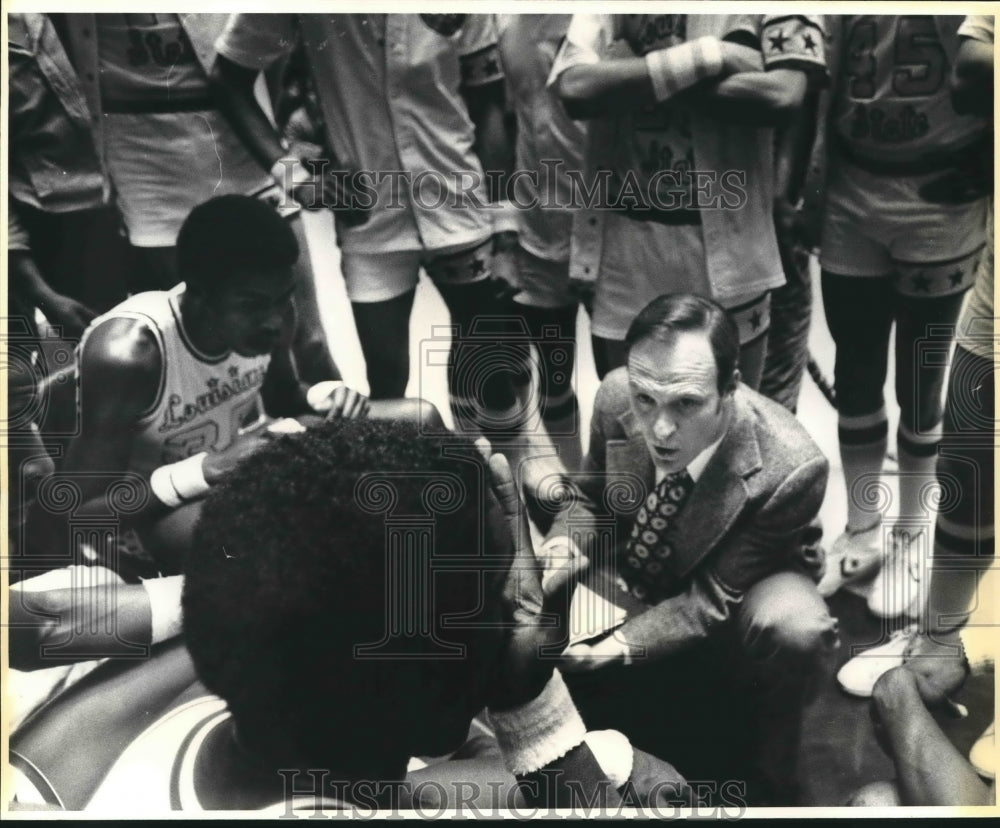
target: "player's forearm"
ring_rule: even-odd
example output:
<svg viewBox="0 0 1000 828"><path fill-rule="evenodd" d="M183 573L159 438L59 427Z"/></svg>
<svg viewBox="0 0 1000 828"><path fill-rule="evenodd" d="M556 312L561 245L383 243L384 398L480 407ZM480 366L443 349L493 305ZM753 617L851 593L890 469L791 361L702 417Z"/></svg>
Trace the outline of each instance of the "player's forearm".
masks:
<svg viewBox="0 0 1000 828"><path fill-rule="evenodd" d="M35 306L40 306L50 296L54 293L40 272L30 252L25 250L12 250L7 253L11 285L17 292Z"/></svg>
<svg viewBox="0 0 1000 828"><path fill-rule="evenodd" d="M872 703L875 707L895 769L903 803L907 805L991 805L989 788L982 782L969 762L963 757L942 732L921 699L912 676L905 668L897 668L884 675L875 686Z"/></svg>
<svg viewBox="0 0 1000 828"><path fill-rule="evenodd" d="M210 80L219 108L250 152L265 170L270 170L285 153L278 136L253 93L257 72L238 65L219 55L210 74Z"/></svg>
<svg viewBox="0 0 1000 828"><path fill-rule="evenodd" d="M577 119L587 119L605 116L612 113L628 111L656 103L651 79L644 58L624 58L568 67L558 78L557 89L569 115Z"/></svg>
<svg viewBox="0 0 1000 828"><path fill-rule="evenodd" d="M805 75L801 72L786 70L774 70L769 72L742 72L729 76L705 90L705 95L691 99L707 114L719 120L755 126L775 126L786 122L795 110L802 105L807 87Z"/></svg>
<svg viewBox="0 0 1000 828"><path fill-rule="evenodd" d="M961 44L951 77L951 98L953 107L959 114L970 114L987 115L993 112L993 45L977 40L964 40Z"/></svg>
<svg viewBox="0 0 1000 828"><path fill-rule="evenodd" d="M14 634L11 639L11 666L20 670L35 670L75 660L135 654L135 645L149 645L152 640L152 615L149 597L142 585L110 582L101 585L54 589L35 592L12 589L10 595L10 619Z"/></svg>
<svg viewBox="0 0 1000 828"><path fill-rule="evenodd" d="M496 82L484 87L476 87L465 92L468 109L475 128L475 142L473 148L487 176L488 193L491 202L498 202L506 196L501 187L514 170L514 150L507 131L504 118L502 82Z"/></svg>

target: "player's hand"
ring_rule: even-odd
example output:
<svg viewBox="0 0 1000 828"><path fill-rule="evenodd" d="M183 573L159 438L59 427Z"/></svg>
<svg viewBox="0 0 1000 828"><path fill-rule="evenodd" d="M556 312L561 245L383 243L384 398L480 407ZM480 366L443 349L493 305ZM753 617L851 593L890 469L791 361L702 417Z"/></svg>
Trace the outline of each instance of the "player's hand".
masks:
<svg viewBox="0 0 1000 828"><path fill-rule="evenodd" d="M539 694L551 678L558 659L558 652L568 639L568 622L570 599L578 577L588 564L584 555L567 562L567 566L549 577L543 590L541 565L534 555L526 514L507 460L502 454L493 454L488 460L493 491L499 502L509 530L513 560L502 593L502 609L504 621L511 625L488 705L493 710L509 709L529 702Z"/></svg>
<svg viewBox="0 0 1000 828"><path fill-rule="evenodd" d="M520 275L516 258L517 234L508 231L494 234L493 241L493 251L491 269L491 282L494 284L498 301L505 302L510 300L521 290Z"/></svg>
<svg viewBox="0 0 1000 828"><path fill-rule="evenodd" d="M227 448L220 451L210 452L203 458L202 471L207 483L214 485L222 481L238 466L240 462L253 454L272 440L273 436L267 431L266 424L254 430L237 436Z"/></svg>
<svg viewBox="0 0 1000 828"><path fill-rule="evenodd" d="M569 647L563 652L560 668L564 673L590 672L613 665L624 665L628 646L625 642L616 637L614 632L593 643L582 642Z"/></svg>
<svg viewBox="0 0 1000 828"><path fill-rule="evenodd" d="M324 412L326 421L337 420L363 419L369 414L370 405L368 397L345 385L340 385L328 396L326 401L316 410Z"/></svg>
<svg viewBox="0 0 1000 828"><path fill-rule="evenodd" d="M961 642L959 632L936 634L933 638L925 634L918 634L903 653L903 668L913 674L918 692L925 705L932 708L941 704L961 687L970 672Z"/></svg>
<svg viewBox="0 0 1000 828"><path fill-rule="evenodd" d="M629 801L624 804L645 808L692 806L698 803L695 794L682 775L669 763L633 747L633 767L628 782L628 791L634 793L637 801Z"/></svg>
<svg viewBox="0 0 1000 828"><path fill-rule="evenodd" d="M38 304L46 318L53 326L61 328L65 337L74 339L79 338L90 323L97 315L92 309L72 298L58 293L54 293Z"/></svg>

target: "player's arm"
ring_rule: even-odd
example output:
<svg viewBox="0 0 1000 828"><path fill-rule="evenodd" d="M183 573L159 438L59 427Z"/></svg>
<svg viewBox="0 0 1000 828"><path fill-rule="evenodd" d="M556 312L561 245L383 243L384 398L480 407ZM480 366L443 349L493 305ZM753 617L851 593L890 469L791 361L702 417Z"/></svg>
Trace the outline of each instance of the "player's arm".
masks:
<svg viewBox="0 0 1000 828"><path fill-rule="evenodd" d="M873 690L871 714L879 742L893 761L903 804L921 806L960 805L994 805L994 793L980 778L973 767L948 739L934 720L921 697L915 675L903 666L887 672L879 679Z"/></svg>
<svg viewBox="0 0 1000 828"><path fill-rule="evenodd" d="M961 42L951 76L951 98L953 107L958 114L991 116L993 111L993 44L977 39L965 38Z"/></svg>
<svg viewBox="0 0 1000 828"><path fill-rule="evenodd" d="M120 318L106 321L92 331L84 343L79 359L80 434L69 444L63 470L71 475L81 500L79 515L108 514L107 494L117 475L124 480L128 467L136 428L142 416L156 404L162 372L162 354L153 332L142 321ZM164 515L169 509L155 497L149 497L140 509L123 516L129 523ZM148 486L149 479L132 481L137 486Z"/></svg>
<svg viewBox="0 0 1000 828"><path fill-rule="evenodd" d="M39 269L30 249L30 236L18 217L15 199L9 199L10 208L8 214L8 263L10 283L13 290L29 304L40 309L51 323L61 328L64 336L78 338L96 315L92 310L71 297L61 294L52 288Z"/></svg>
<svg viewBox="0 0 1000 828"><path fill-rule="evenodd" d="M310 415L318 415L329 419L353 419L367 416L370 402L366 396L347 386L338 376L312 386L307 386L299 380L289 342L282 342L272 356L261 394L266 412L271 416L297 418Z"/></svg>
<svg viewBox="0 0 1000 828"><path fill-rule="evenodd" d="M712 38L701 39L652 52L644 57L621 57L578 63L558 72L557 90L572 118L583 119L599 117L683 98L689 100L688 92L696 88L700 83L757 67L760 62L758 53L739 45ZM557 61L554 74L560 69Z"/></svg>

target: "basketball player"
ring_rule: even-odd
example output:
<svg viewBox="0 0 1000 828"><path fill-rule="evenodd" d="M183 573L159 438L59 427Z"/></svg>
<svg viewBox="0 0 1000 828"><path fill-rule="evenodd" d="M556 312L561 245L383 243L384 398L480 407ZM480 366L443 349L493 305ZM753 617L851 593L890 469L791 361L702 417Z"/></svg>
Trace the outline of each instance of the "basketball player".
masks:
<svg viewBox="0 0 1000 828"><path fill-rule="evenodd" d="M760 379L768 326L769 291L785 282L772 219L774 188L773 127L801 105L811 81L825 80L823 33L818 19L799 15L575 15L551 76L572 117L591 118L587 152L587 186L597 192L596 209L580 210L574 217L570 277L596 283L592 329L599 376L625 363L625 333L636 314L659 294L691 292L719 301L737 321L740 333L740 369L744 382L756 389Z"/></svg>
<svg viewBox="0 0 1000 828"><path fill-rule="evenodd" d="M154 524L162 525L167 550L182 550L196 510L179 510L185 517L162 521L181 506L195 502L230 473L238 462L267 442L265 415L292 417L316 412L309 399L328 416L352 418L366 415L369 401L341 383L319 384L309 396L295 374L288 349L293 323L294 264L300 252L293 232L269 205L247 196L218 196L194 209L183 224L178 239L178 258L185 282L170 291L137 294L93 322L81 341L78 358L81 429L70 445L62 472L71 478L81 500L76 517L106 514L110 489L121 482L136 499L120 510L133 553L116 562L117 546L92 551L102 562L126 576L152 576L164 569L176 569L177 561L153 561L148 544L138 542L137 533L148 541ZM66 535L53 537L48 549L65 549ZM44 505L40 497L35 526L44 528Z"/></svg>
<svg viewBox="0 0 1000 828"><path fill-rule="evenodd" d="M868 608L881 617L920 614L921 555L930 553L930 492L941 433L947 357L964 294L973 283L978 259L985 246L987 202L981 193L962 198L930 197L943 181L957 177L966 159L978 156L990 138L989 122L983 116L957 114L952 105L948 81L959 43L960 16L861 16L836 17L841 45L829 120L830 165L821 255L823 298L828 324L836 346L835 384L839 418L840 449L848 498L847 526L832 548L821 592L829 596L845 583L879 571L868 591ZM881 513L872 509L865 491L878 484L887 449L888 424L883 395L893 322L895 326L895 393L901 411L897 432L899 495L897 522L884 542Z"/></svg>

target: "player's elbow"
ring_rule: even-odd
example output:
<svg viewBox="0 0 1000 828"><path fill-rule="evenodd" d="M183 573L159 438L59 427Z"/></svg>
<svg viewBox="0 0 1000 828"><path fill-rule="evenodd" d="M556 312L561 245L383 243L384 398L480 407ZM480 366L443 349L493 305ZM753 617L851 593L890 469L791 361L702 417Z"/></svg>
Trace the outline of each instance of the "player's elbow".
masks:
<svg viewBox="0 0 1000 828"><path fill-rule="evenodd" d="M559 77L556 82L556 89L569 116L574 119L579 120L597 117L600 113L597 105L600 95L600 87L594 74L589 66L580 65L568 68Z"/></svg>

